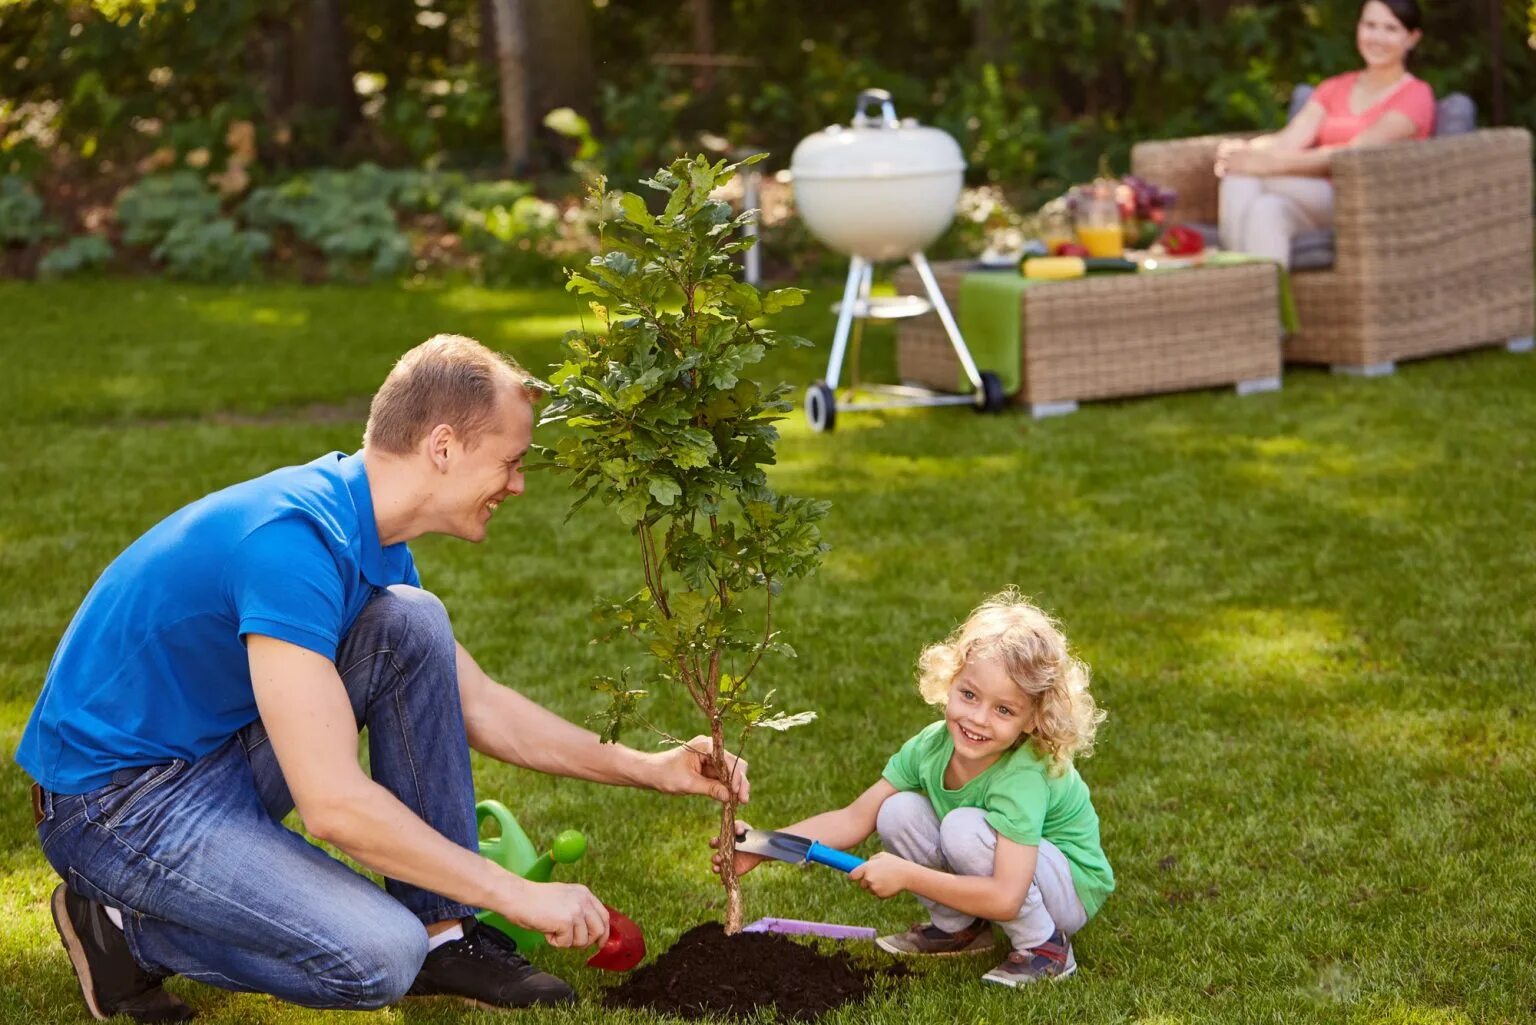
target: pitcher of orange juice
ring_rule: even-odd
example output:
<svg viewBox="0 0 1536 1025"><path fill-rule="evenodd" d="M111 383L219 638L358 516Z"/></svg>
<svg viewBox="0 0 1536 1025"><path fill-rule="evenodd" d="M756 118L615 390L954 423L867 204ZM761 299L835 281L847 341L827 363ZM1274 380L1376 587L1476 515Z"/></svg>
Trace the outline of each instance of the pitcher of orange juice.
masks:
<svg viewBox="0 0 1536 1025"><path fill-rule="evenodd" d="M1115 196L1114 181L1101 177L1086 189L1077 206L1075 228L1078 240L1092 257L1121 257L1125 248L1118 206Z"/></svg>

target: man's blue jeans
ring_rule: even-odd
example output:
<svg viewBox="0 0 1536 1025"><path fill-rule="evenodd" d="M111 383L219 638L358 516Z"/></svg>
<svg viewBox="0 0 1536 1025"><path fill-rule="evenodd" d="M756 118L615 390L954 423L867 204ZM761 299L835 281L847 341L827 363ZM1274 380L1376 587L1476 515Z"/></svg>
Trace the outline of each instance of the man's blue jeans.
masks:
<svg viewBox="0 0 1536 1025"><path fill-rule="evenodd" d="M202 759L120 771L109 785L82 795L45 794L39 833L45 856L74 891L122 912L128 944L141 966L154 973L184 975L225 989L262 992L309 1007L361 1009L384 1006L400 998L412 983L427 953L426 923L473 914L474 909L390 879L383 889L280 823L294 804L259 720ZM397 585L372 599L340 646L336 663L360 726L367 726L371 775L434 829L471 850L477 845L473 782L457 683L454 638L446 611L437 597L419 589Z"/></svg>

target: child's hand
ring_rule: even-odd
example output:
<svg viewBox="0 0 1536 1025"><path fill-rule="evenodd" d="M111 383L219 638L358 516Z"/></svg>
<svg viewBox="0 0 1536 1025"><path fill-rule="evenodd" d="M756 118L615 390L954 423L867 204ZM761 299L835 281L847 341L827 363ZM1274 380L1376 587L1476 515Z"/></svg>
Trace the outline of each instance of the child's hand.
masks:
<svg viewBox="0 0 1536 1025"><path fill-rule="evenodd" d="M733 860L735 875L739 878L745 875L762 862L769 859L759 855L736 851ZM718 852L712 856L712 871L719 875L721 869L721 856ZM735 824L738 839L746 830L752 828L748 824L739 821ZM719 847L719 835L711 837L708 842L709 846L717 851Z"/></svg>
<svg viewBox="0 0 1536 1025"><path fill-rule="evenodd" d="M908 871L911 867L911 863L897 856L884 852L879 852L850 873L850 879L881 899L887 899L907 889Z"/></svg>

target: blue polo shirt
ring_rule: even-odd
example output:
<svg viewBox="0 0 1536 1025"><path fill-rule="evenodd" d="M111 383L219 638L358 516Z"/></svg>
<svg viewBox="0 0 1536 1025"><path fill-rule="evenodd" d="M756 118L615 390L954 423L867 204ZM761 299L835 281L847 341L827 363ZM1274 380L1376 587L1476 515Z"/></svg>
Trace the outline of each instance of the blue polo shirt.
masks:
<svg viewBox="0 0 1536 1025"><path fill-rule="evenodd" d="M419 586L419 578L407 545L380 546L363 456L335 452L302 466L287 467L209 495L177 511L138 539L105 570L72 620L54 656L15 758L48 791L80 794L106 784L116 770L205 756L258 717L243 637L251 633L275 637L335 659L338 644L378 588L400 583Z"/></svg>

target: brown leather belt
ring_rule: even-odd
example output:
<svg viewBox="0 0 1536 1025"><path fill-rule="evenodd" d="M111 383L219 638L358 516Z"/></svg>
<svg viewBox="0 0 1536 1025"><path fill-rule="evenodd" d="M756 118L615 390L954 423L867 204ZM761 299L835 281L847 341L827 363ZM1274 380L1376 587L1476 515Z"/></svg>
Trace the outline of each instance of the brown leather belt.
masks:
<svg viewBox="0 0 1536 1025"><path fill-rule="evenodd" d="M34 826L40 825L43 821L45 816L44 807L44 792L39 784L35 783L31 787L32 807L34 818Z"/></svg>

